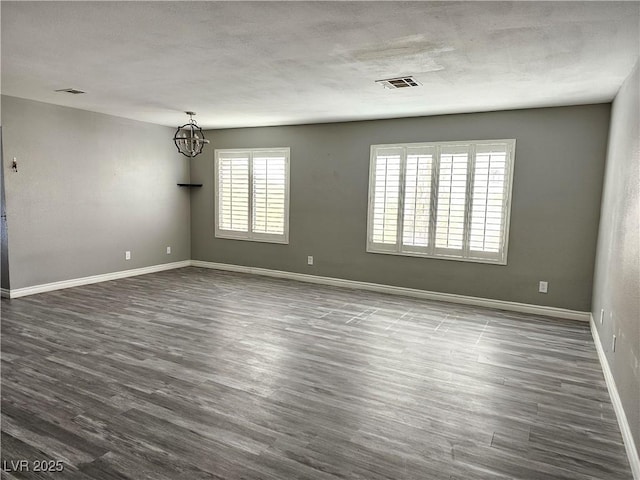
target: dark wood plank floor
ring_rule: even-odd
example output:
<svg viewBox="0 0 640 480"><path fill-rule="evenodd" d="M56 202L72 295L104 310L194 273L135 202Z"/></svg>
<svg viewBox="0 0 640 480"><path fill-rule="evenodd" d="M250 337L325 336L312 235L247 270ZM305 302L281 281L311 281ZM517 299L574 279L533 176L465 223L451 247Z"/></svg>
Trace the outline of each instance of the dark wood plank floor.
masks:
<svg viewBox="0 0 640 480"><path fill-rule="evenodd" d="M2 300L2 441L3 479L24 478L134 480L260 479L271 480L304 479L631 479L631 472L587 324L196 268L187 268L9 300ZM57 473L15 471L10 460L62 460L65 471Z"/></svg>

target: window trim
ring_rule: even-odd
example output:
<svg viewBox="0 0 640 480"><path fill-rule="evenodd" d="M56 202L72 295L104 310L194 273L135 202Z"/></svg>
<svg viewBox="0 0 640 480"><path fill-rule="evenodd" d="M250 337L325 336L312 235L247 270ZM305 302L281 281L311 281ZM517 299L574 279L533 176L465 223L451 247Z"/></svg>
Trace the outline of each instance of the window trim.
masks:
<svg viewBox="0 0 640 480"><path fill-rule="evenodd" d="M228 149L215 149L214 154L214 234L215 238L239 240L266 243L289 244L289 231L290 169L290 147L275 147L273 148L250 148ZM256 153L279 154L285 156L285 191L284 214L284 234L269 234L252 232L253 218L253 158ZM246 154L249 161L248 219L248 232L243 232L221 229L219 224L220 208L221 203L219 196L221 192L219 185L219 162L221 154Z"/></svg>
<svg viewBox="0 0 640 480"><path fill-rule="evenodd" d="M491 139L487 140L447 141L371 145L370 149L366 253L394 255L499 265L507 265L512 197L513 177L516 143L516 139ZM478 145L501 144L507 144L507 157L505 173L504 224L500 258L491 258L492 255L484 252L476 252L470 257L469 238L469 227L471 215L473 184L475 173L476 149ZM437 208L439 164L442 146L457 147L465 145L471 147L466 185L464 241L462 251L436 247L434 239L436 226L435 215ZM404 199L407 150L411 148L423 148L425 147L434 148L436 153L432 170L429 228L429 247L417 247L413 246L403 247L402 243L404 223ZM373 205L375 189L375 171L376 153L381 149L402 149L401 160L400 181L396 243L392 244L373 243ZM447 250L462 253L447 254Z"/></svg>

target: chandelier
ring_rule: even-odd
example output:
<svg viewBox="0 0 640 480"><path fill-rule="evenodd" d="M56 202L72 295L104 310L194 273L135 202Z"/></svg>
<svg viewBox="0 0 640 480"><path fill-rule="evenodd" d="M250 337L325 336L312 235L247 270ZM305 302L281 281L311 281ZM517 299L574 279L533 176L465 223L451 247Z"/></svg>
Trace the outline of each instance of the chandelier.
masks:
<svg viewBox="0 0 640 480"><path fill-rule="evenodd" d="M188 123L183 125L178 128L173 138L175 144L179 152L188 157L194 157L201 153L204 145L210 143L205 138L202 130L193 119L195 112L187 111L186 114L190 117Z"/></svg>

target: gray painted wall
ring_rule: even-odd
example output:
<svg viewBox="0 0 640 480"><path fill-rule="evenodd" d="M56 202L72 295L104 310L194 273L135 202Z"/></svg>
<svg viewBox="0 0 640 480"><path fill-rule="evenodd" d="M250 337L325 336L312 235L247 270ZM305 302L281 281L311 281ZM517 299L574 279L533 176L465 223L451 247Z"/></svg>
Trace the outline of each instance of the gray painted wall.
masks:
<svg viewBox="0 0 640 480"><path fill-rule="evenodd" d="M189 259L190 255L190 192L175 185L189 178L188 159L178 154L172 142L173 129L111 116L10 97L2 96L2 120L5 186L7 213L10 275L11 289ZM13 157L19 162L17 174L10 169ZM132 251L132 260L124 261L124 250ZM172 255L166 255L166 246L172 246Z"/></svg>
<svg viewBox="0 0 640 480"><path fill-rule="evenodd" d="M2 129L0 125L0 287L4 289L10 289L8 258L8 238L6 220L5 198L4 181L4 174L2 150Z"/></svg>
<svg viewBox="0 0 640 480"><path fill-rule="evenodd" d="M634 437L636 447L640 448L640 218L640 77L638 63L622 87L613 103L610 135L597 250L592 313ZM615 333L617 337L616 352L612 352L612 337ZM605 311L603 325L599 323L601 308Z"/></svg>
<svg viewBox="0 0 640 480"><path fill-rule="evenodd" d="M194 159L191 170L192 180L204 183L204 187L192 193L192 259L267 268L518 302L590 311L594 261L610 110L610 104L594 105L360 122L208 131L207 136L212 142L204 154ZM370 144L406 142L487 139L517 138L508 262L505 266L365 253ZM213 148L274 147L291 146L290 245L281 245L214 238ZM549 281L549 294L537 293L538 280ZM306 255L315 255L315 266L306 266Z"/></svg>

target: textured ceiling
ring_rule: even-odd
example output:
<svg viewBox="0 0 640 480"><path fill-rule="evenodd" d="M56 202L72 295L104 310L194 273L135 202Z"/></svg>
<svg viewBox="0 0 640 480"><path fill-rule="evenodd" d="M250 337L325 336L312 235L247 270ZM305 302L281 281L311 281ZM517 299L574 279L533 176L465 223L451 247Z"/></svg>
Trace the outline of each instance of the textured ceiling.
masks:
<svg viewBox="0 0 640 480"><path fill-rule="evenodd" d="M640 2L184 2L1 2L1 25L2 93L9 95L172 126L186 122L185 110L195 110L200 124L206 128L292 124L483 111L610 101L639 57ZM411 74L424 86L397 90L384 90L375 80ZM82 95L55 93L55 89L74 87L88 92Z"/></svg>

